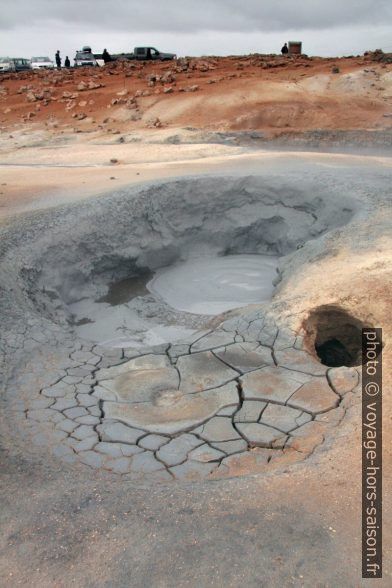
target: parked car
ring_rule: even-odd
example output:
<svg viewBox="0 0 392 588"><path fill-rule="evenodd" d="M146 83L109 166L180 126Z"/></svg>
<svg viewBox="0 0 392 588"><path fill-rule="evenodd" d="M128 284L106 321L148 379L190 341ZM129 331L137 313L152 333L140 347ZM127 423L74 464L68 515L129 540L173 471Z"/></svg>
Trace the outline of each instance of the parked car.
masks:
<svg viewBox="0 0 392 588"><path fill-rule="evenodd" d="M74 59L74 63L75 67L92 66L98 66L97 61L92 52L91 47L85 46L79 51L77 51Z"/></svg>
<svg viewBox="0 0 392 588"><path fill-rule="evenodd" d="M111 57L117 60L121 59L138 60L159 60L164 61L176 59L178 55L171 53L165 53L160 51L153 47L135 47L133 53L128 53L118 54Z"/></svg>
<svg viewBox="0 0 392 588"><path fill-rule="evenodd" d="M31 65L32 69L53 69L54 67L54 62L48 57L32 57L31 60Z"/></svg>
<svg viewBox="0 0 392 588"><path fill-rule="evenodd" d="M1 59L0 57L0 72L6 72L15 71L14 66L13 60L10 58L6 57L2 57Z"/></svg>
<svg viewBox="0 0 392 588"><path fill-rule="evenodd" d="M13 60L15 67L15 71L21 71L30 70L31 68L31 63L29 59L21 58L13 58Z"/></svg>
<svg viewBox="0 0 392 588"><path fill-rule="evenodd" d="M31 69L31 65L30 60L23 58L10 58L6 57L4 58L0 58L0 72L15 72L29 70Z"/></svg>
<svg viewBox="0 0 392 588"><path fill-rule="evenodd" d="M165 53L160 51L153 47L136 47L134 50L134 58L140 60L161 60L163 61L176 59L176 54L170 53Z"/></svg>

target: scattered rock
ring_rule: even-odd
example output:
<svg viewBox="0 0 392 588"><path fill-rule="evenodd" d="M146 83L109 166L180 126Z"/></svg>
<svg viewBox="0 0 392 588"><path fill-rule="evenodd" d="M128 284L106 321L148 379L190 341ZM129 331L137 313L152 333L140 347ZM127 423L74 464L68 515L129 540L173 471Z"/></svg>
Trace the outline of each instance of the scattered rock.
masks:
<svg viewBox="0 0 392 588"><path fill-rule="evenodd" d="M155 117L157 118L150 119L147 124L147 127L150 128L160 128L163 126L162 123L159 118Z"/></svg>
<svg viewBox="0 0 392 588"><path fill-rule="evenodd" d="M185 92L194 92L199 90L199 85L195 84L184 88L180 88L180 91Z"/></svg>

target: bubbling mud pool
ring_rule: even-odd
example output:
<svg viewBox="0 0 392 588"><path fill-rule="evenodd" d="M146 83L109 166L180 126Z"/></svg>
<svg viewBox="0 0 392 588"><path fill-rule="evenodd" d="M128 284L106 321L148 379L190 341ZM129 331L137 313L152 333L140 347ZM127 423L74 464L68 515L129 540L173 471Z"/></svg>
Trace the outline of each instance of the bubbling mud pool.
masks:
<svg viewBox="0 0 392 588"><path fill-rule="evenodd" d="M324 250L322 242L329 232L350 222L357 206L349 190L336 190L330 182L297 173L293 176L268 174L264 176L191 178L130 188L99 197L93 202L83 202L28 215L21 220L18 232L11 227L3 231L4 250L8 252L2 263L4 278L2 284L10 284L3 294L11 330L15 330L15 315L23 310L23 324L28 313L64 336L76 337L110 347L140 347L171 343L190 336L193 332L211 328L211 317L244 305L269 301L285 271L292 271L292 260L306 261L317 243L322 254ZM19 268L15 284L15 259Z"/></svg>
<svg viewBox="0 0 392 588"><path fill-rule="evenodd" d="M193 259L181 264L160 270L154 278L149 282L148 287L151 291L161 297L168 304L175 309L196 314L214 315L252 303L265 302L272 297L274 287L273 282L276 277L277 258L272 256L252 255L233 255L225 257Z"/></svg>
<svg viewBox="0 0 392 588"><path fill-rule="evenodd" d="M155 274L148 272L137 277L125 279L111 284L106 295L96 300L87 298L70 305L70 309L74 316L75 330L82 337L114 347L145 345L154 345L178 340L194 333L196 329L203 325L203 317L199 320L189 315L213 316L252 303L260 303L268 301L272 296L274 289L273 283L277 276L278 257L263 255L231 255L222 257L210 257L192 258L185 262L160 269ZM143 317L143 310L151 301L151 294L157 301L158 305L163 304L180 313L181 324L161 324L147 315ZM170 316L169 323L174 321Z"/></svg>

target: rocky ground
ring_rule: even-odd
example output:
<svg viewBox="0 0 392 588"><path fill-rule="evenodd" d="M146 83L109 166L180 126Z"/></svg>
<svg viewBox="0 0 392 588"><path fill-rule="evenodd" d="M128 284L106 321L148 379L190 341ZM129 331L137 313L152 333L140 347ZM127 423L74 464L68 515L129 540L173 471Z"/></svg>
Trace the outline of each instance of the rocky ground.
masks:
<svg viewBox="0 0 392 588"><path fill-rule="evenodd" d="M47 128L59 135L70 128L76 133L87 133L99 130L108 135L149 128L193 127L199 129L227 131L262 130L270 136L317 129L390 129L392 124L392 58L388 54L370 53L363 56L344 58L290 57L255 55L241 57L182 59L170 63L117 62L98 69L65 70L49 72L39 71L1 76L0 81L0 122L2 131L8 131L16 127Z"/></svg>

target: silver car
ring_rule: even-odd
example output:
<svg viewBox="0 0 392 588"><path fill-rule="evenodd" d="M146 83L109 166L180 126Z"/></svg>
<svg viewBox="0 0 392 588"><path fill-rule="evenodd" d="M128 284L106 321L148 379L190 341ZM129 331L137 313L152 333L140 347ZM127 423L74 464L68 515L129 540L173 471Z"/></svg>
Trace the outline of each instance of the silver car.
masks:
<svg viewBox="0 0 392 588"><path fill-rule="evenodd" d="M74 63L75 67L92 66L94 67L98 65L97 61L92 52L90 47L86 46L81 51L77 51L74 59Z"/></svg>
<svg viewBox="0 0 392 588"><path fill-rule="evenodd" d="M0 72L16 72L30 70L31 68L31 64L30 60L23 58L10 58L6 57L4 58L0 58Z"/></svg>
<svg viewBox="0 0 392 588"><path fill-rule="evenodd" d="M48 57L32 57L31 60L31 65L32 69L53 69L54 67L54 62Z"/></svg>

